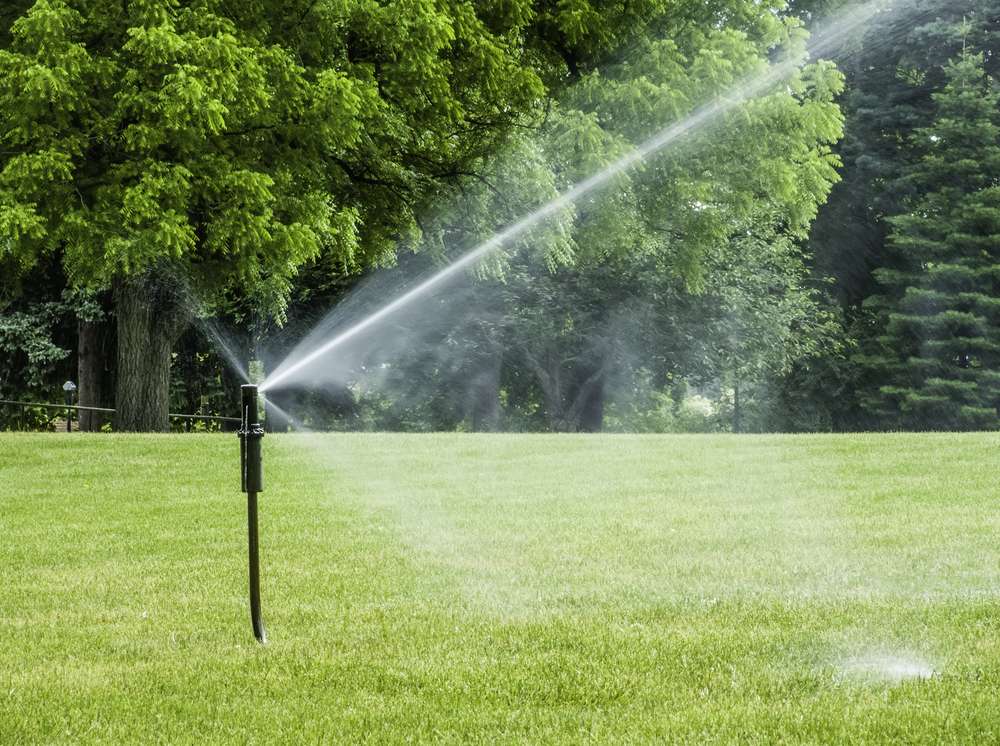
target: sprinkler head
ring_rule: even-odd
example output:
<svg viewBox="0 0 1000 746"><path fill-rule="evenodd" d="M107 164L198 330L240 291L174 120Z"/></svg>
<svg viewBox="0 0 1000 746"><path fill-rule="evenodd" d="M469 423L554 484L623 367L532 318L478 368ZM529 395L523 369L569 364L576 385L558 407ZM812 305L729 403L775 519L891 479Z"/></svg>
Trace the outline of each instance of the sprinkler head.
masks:
<svg viewBox="0 0 1000 746"><path fill-rule="evenodd" d="M241 386L241 427L238 433L241 444L241 490L246 493L263 491L262 468L262 452L261 441L264 436L264 429L261 423L258 408L258 386L251 384Z"/></svg>

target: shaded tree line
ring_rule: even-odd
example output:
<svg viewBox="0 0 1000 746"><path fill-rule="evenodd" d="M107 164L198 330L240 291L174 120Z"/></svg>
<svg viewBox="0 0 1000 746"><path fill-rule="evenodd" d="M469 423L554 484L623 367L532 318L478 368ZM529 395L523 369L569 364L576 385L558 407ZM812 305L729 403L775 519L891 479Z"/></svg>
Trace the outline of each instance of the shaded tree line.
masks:
<svg viewBox="0 0 1000 746"><path fill-rule="evenodd" d="M1000 6L995 0L913 0L908 13L880 17L857 47L837 63L848 79L842 103L846 116L845 137L838 150L843 160L842 177L813 226L807 247L814 258L815 276L833 278L830 287L843 314L843 336L851 354L814 360L798 367L782 386L782 393L800 412L797 429L995 429L997 425L997 315L994 308L1000 287L996 281L1000 242L996 158L1000 117L996 92ZM805 12L811 3L797 2Z"/></svg>
<svg viewBox="0 0 1000 746"><path fill-rule="evenodd" d="M807 29L845 4L837 0L760 3L747 0L469 4L266 3L259 6L140 1L123 11L98 2L23 2L0 15L0 95L6 96L0 178L3 287L0 303L0 394L51 398L56 383L77 374L92 403L119 404L119 429L163 429L167 409L232 414L239 368L260 357L272 368L327 310L366 292L374 303L485 238L778 57L801 55ZM282 410L319 429L635 431L780 431L995 428L998 402L998 124L996 36L1000 6L995 0L912 0L904 12L882 15L833 61L802 66L787 86L752 102L540 226L459 284L402 315L342 359L338 379L272 394Z"/></svg>

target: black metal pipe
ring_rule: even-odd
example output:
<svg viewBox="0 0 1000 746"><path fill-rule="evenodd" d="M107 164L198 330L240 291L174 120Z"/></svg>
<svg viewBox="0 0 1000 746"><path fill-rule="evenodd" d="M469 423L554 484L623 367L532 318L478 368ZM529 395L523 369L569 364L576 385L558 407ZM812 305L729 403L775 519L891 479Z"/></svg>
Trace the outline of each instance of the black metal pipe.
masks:
<svg viewBox="0 0 1000 746"><path fill-rule="evenodd" d="M258 493L263 490L262 455L261 442L265 432L259 420L257 386L248 384L241 387L241 428L238 432L241 446L241 490L247 494L249 583L251 619L254 635L259 642L266 643L266 631L262 620L260 588L258 519Z"/></svg>
<svg viewBox="0 0 1000 746"><path fill-rule="evenodd" d="M255 638L262 644L267 643L267 636L262 617L260 585L258 524L258 496L256 492L248 492L248 538L250 605L252 627Z"/></svg>

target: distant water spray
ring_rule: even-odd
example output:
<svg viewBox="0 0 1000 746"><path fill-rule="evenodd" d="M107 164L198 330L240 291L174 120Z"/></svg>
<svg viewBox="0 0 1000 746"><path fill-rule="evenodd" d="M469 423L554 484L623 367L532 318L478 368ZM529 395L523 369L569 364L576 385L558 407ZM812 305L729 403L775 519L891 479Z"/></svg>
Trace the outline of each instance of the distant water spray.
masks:
<svg viewBox="0 0 1000 746"><path fill-rule="evenodd" d="M841 681L855 680L864 682L883 683L894 685L913 680L927 680L936 676L937 672L932 664L919 655L906 652L888 652L880 650L873 650L846 658L836 664L839 671L837 678Z"/></svg>
<svg viewBox="0 0 1000 746"><path fill-rule="evenodd" d="M175 302L188 314L188 318L214 347L221 358L243 382L251 383L251 376L237 351L240 347L233 338L232 334L227 332L218 320L210 316L206 311L206 303L202 294L197 288L182 266L165 261L156 267L157 274L167 279Z"/></svg>
<svg viewBox="0 0 1000 746"><path fill-rule="evenodd" d="M267 420L270 422L274 414L277 414L280 422L281 420L295 431L307 433L313 432L307 425L270 400L266 400L265 407L267 414Z"/></svg>
<svg viewBox="0 0 1000 746"><path fill-rule="evenodd" d="M264 383L262 391L293 382L298 374L327 354L375 326L402 308L424 297L462 272L523 235L543 221L571 206L579 199L601 188L620 175L671 145L693 131L702 128L742 104L761 95L775 85L790 78L801 66L804 60L792 58L770 66L766 71L731 88L726 94L696 110L686 118L666 127L633 151L560 194L549 202L509 226L370 315L307 352L297 347ZM843 14L813 36L807 53L814 58L827 54L839 48L886 6L883 1L865 3Z"/></svg>
<svg viewBox="0 0 1000 746"><path fill-rule="evenodd" d="M214 319L197 317L196 323L205 336L215 345L217 351L234 372L241 378L243 382L251 383L251 374L243 364L240 357L236 352L233 344Z"/></svg>

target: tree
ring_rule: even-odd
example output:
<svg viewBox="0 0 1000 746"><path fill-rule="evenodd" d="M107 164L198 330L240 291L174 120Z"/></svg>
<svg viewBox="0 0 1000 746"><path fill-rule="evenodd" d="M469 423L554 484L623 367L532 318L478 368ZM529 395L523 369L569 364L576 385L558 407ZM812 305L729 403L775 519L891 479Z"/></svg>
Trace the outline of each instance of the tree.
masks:
<svg viewBox="0 0 1000 746"><path fill-rule="evenodd" d="M702 371L690 371L689 379L697 383L719 382L723 388L721 399L731 416L730 427L733 432L767 430L776 426L769 404L774 395L772 390L794 367L822 355L833 356L842 344L835 316L822 294L810 281L807 258L793 237L775 230L773 220L761 220L733 238L725 251L714 257L706 297L702 303L700 331L698 317L692 320L693 334L703 334L701 358L704 362Z"/></svg>
<svg viewBox="0 0 1000 746"><path fill-rule="evenodd" d="M838 352L826 360L814 360L807 370L797 369L786 383L782 396L813 411L808 420L847 430L901 426L898 419L885 420L877 407L863 406L861 400L876 398L882 384L880 369L864 364L864 356L879 354L877 337L885 331L867 298L882 292L874 272L880 268L892 268L899 257L889 246L890 217L905 211L913 195L914 184L903 177L922 154L913 148L912 132L931 123L935 110L932 94L944 85L944 66L967 46L987 51L986 68L995 77L1000 61L996 48L1000 19L1000 3L996 0L900 0L889 3L892 12L876 15L864 37L835 60L846 76L846 92L840 101L845 115L845 137L836 150L843 161L840 183L835 186L812 227L808 247L814 261L816 282L834 281L829 288L842 307L846 345L861 350L862 357L855 362ZM794 0L791 12L814 11L817 18L845 3L840 0Z"/></svg>
<svg viewBox="0 0 1000 746"><path fill-rule="evenodd" d="M829 147L840 135L840 116L832 98L839 90L839 77L829 66L805 68L791 83L791 92L782 91L747 104L741 112L691 135L687 141L617 181L613 187L578 204L570 226L569 267L548 278L527 279L511 291L521 295L509 305L517 320L509 349L516 351L539 383L542 407L553 429L601 429L606 391L616 369L643 343L622 344L651 298L678 298L665 290L675 283L695 294L710 284L710 255L733 257L725 252L741 243L732 239L749 225L771 236L802 236L836 177ZM558 184L568 185L601 167L659 126L682 117L698 99L732 85L759 66L766 51L778 44L789 29L777 22L757 41L729 28L680 34L668 41L650 40L626 63L581 77L550 117L545 149ZM663 333L643 325L647 348ZM653 318L672 319L677 311L659 305ZM781 237L769 249L780 255Z"/></svg>
<svg viewBox="0 0 1000 746"><path fill-rule="evenodd" d="M850 49L838 63L847 78L844 101L845 137L837 151L843 160L842 180L834 189L814 225L810 241L819 276L837 279L836 292L847 307L857 307L865 297L877 291L872 272L885 261L884 251L889 228L886 218L899 212L908 188L899 178L912 160L908 138L913 129L927 125L934 110L931 94L942 86L944 65L960 51L964 43L994 45L1000 19L1000 2L993 0L912 0L893 4L893 11L876 17L857 49Z"/></svg>
<svg viewBox="0 0 1000 746"><path fill-rule="evenodd" d="M1000 92L984 68L984 55L966 52L945 68L946 85L932 97L937 109L933 121L913 134L914 149L922 155L903 176L911 195L904 212L891 218L890 246L896 262L874 272L884 292L867 300L880 315L882 334L878 337L879 351L863 360L879 374L883 384L868 405L902 427L921 429L995 429L1000 423L1000 299L1000 182Z"/></svg>
<svg viewBox="0 0 1000 746"><path fill-rule="evenodd" d="M103 317L103 311L97 299L85 293L68 289L58 263L49 261L35 268L18 283L10 283L0 294L0 398L24 400L51 401L57 393L56 401L62 401L61 384L68 379L75 379L80 383L79 400L81 404L99 404L83 396L94 397L93 383L99 386L100 380L86 379L90 390L86 391L74 363L79 361L79 371L86 368L82 349L73 350L77 324L97 325ZM18 284L30 287L30 293L18 289ZM83 429L86 413L81 413L80 424ZM87 418L86 424L88 429L95 418Z"/></svg>
<svg viewBox="0 0 1000 746"><path fill-rule="evenodd" d="M760 254L788 259L789 236L802 236L836 176L830 147L840 134L840 114L832 99L839 90L840 77L829 65L804 68L789 84L704 129L545 223L481 271L490 278L478 285L470 324L431 324L434 343L448 350L447 358L423 350L421 326L428 315L450 319L464 311L454 297L414 310L404 332L405 350L380 329L377 343L384 349L357 366L359 379L376 375L391 401L417 402L414 390L460 392L458 399L474 401L472 424L516 419L520 426L572 431L601 429L606 393L618 387L624 368L654 367L662 375L683 365L679 358L664 363L661 342L677 329L678 298L703 292L712 282L706 275L741 253L739 234L750 229L775 241L760 243ZM751 36L743 29L681 24L669 40L649 38L634 48L627 62L583 73L551 107L540 133L519 137L516 149L491 162L478 181L464 185L452 205L425 220L423 253L434 255L472 246L512 219L604 167L663 126L682 119L700 103L762 68L777 45L801 43L794 26L772 16ZM779 290L747 282L761 304L777 299ZM798 292L799 275L788 279ZM692 313L692 325L705 318ZM786 330L776 346L790 338ZM758 359L749 367L767 367Z"/></svg>
<svg viewBox="0 0 1000 746"><path fill-rule="evenodd" d="M259 315L280 317L298 267L323 253L337 256L344 267L359 269L392 253L399 237L415 230L420 205L441 181L455 178L496 145L544 91L520 38L530 15L525 1L478 8L469 2L258 2L151 0L39 0L3 8L0 40L0 259L7 268L28 269L49 256L60 256L71 284L112 291L118 335L117 426L127 431L166 428L171 348L190 319L189 295L177 285L188 282L207 307L228 295L246 295Z"/></svg>

